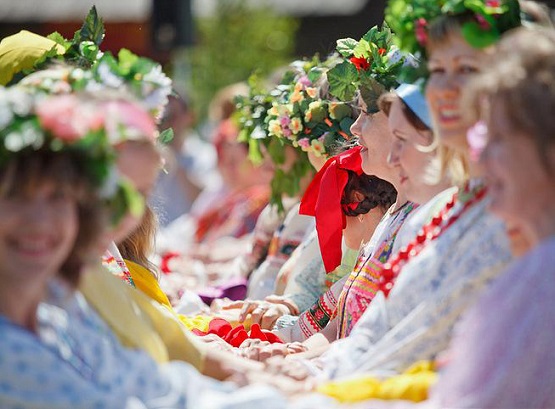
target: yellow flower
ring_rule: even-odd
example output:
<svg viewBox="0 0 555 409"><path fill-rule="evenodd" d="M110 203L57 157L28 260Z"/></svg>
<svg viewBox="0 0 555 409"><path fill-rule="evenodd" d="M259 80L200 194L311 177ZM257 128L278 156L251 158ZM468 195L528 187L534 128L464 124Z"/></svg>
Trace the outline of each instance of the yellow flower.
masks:
<svg viewBox="0 0 555 409"><path fill-rule="evenodd" d="M311 98L316 98L318 94L318 89L313 87L307 87L305 91L306 91L307 95Z"/></svg>
<svg viewBox="0 0 555 409"><path fill-rule="evenodd" d="M325 153L325 149L324 144L320 141L316 139L313 139L311 142L311 146L312 150L315 155L315 156L320 157Z"/></svg>
<svg viewBox="0 0 555 409"><path fill-rule="evenodd" d="M271 108L268 111L268 115L275 116L279 116L279 112L278 107L276 104L273 104Z"/></svg>
<svg viewBox="0 0 555 409"><path fill-rule="evenodd" d="M296 90L291 94L290 101L293 103L302 102L300 101L304 100L304 96L303 96L302 92Z"/></svg>
<svg viewBox="0 0 555 409"><path fill-rule="evenodd" d="M279 116L291 116L292 109L292 105L288 104L284 105L278 105L278 108Z"/></svg>
<svg viewBox="0 0 555 409"><path fill-rule="evenodd" d="M301 121L300 118L295 117L291 119L291 121L289 127L294 134L298 134L303 130L303 126Z"/></svg>
<svg viewBox="0 0 555 409"><path fill-rule="evenodd" d="M283 135L282 129L279 121L277 120L270 120L268 124L268 130L270 135L273 135L278 137L282 137Z"/></svg>

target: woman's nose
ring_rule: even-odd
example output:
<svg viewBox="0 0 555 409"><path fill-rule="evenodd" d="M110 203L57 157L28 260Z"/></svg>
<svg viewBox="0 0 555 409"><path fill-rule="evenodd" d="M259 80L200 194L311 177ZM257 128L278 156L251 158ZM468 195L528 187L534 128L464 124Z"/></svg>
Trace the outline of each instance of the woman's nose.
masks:
<svg viewBox="0 0 555 409"><path fill-rule="evenodd" d="M363 113L360 113L355 121L351 126L350 128L351 134L358 136L360 136L360 124L362 119Z"/></svg>

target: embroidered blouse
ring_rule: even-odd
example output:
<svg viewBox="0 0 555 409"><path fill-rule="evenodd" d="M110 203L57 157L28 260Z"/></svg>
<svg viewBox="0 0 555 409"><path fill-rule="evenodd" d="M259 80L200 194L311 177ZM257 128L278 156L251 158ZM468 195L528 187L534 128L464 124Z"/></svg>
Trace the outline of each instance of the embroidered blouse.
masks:
<svg viewBox="0 0 555 409"><path fill-rule="evenodd" d="M320 296L317 301L296 320L288 320L285 316L278 321L278 333L281 339L288 342L297 341L303 341L323 329L329 322L336 310L337 306L337 301L349 276L345 275L332 285L330 289ZM402 211L393 212L389 211L384 216L376 228L369 242L363 247L358 255L358 260L366 260L370 258L377 246L388 238L389 232L395 230L397 226L401 225L407 215ZM353 250L343 252L343 258L342 265L353 265L351 261L344 260L352 258ZM289 321L293 321L293 326L286 325Z"/></svg>
<svg viewBox="0 0 555 409"><path fill-rule="evenodd" d="M471 207L436 240L430 243L404 266L388 298L380 292L376 296L353 330L349 337L334 343L330 349L321 359L327 376L331 378L338 378L360 372L369 372L379 375L397 374L419 360L433 360L437 354L446 349L451 338L453 327L464 310L473 303L488 283L498 275L512 258L504 224L486 211L487 200L482 200ZM455 205L455 209L465 204L458 201Z"/></svg>

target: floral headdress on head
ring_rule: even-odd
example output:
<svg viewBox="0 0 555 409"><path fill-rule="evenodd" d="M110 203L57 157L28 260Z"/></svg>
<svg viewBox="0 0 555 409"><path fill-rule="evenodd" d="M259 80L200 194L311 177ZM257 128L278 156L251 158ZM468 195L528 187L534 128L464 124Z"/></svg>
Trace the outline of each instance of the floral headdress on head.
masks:
<svg viewBox="0 0 555 409"><path fill-rule="evenodd" d="M260 165L264 159L264 155L269 155L275 167L274 176L271 182L271 190L270 203L277 206L279 212L284 212L284 207L282 201L283 194L293 197L300 192L300 180L312 169L306 154L299 150L294 164L287 171L283 169L286 158L284 141L274 137L270 137L268 129L268 112L276 98L275 93L271 93L257 74L253 74L249 79L249 95L236 97L237 109L233 117L239 128L238 141L249 144L249 159L256 165Z"/></svg>
<svg viewBox="0 0 555 409"><path fill-rule="evenodd" d="M328 85L326 75L333 66L340 62L340 58L336 55L332 55L323 62L316 56L310 61L296 61L290 64L290 70L286 72L281 84L271 94L276 97L267 113L267 127L269 136L280 138L295 147L319 157L324 155L329 156L351 138L350 127L354 121L351 109L349 105L331 97L328 93Z"/></svg>
<svg viewBox="0 0 555 409"><path fill-rule="evenodd" d="M316 56L310 60L296 61L290 64L279 85L270 91L265 90L257 76L253 76L249 79L250 93L248 97L238 99L238 113L236 117L241 127L240 140L249 143L249 156L256 163L262 160L261 146L265 147L276 166L276 170L272 184L272 193L271 202L277 204L280 209L282 192L294 197L299 191L299 180L312 169L306 154L311 153L318 157L332 155L334 150L340 149L351 137L350 128L354 120L350 106L329 96L326 73L341 60L335 54L323 62ZM298 156L290 171L286 172L279 167L285 162L284 149L286 145L296 148Z"/></svg>
<svg viewBox="0 0 555 409"><path fill-rule="evenodd" d="M380 95L398 86L399 74L403 65L411 64L417 66L416 62L412 57L403 55L393 43L393 34L385 23L380 30L377 26L372 27L359 41L349 38L337 40L337 51L346 59L328 72L328 79L330 86L330 94L345 102L353 102L358 90L367 107L369 112L378 112L377 101Z"/></svg>
<svg viewBox="0 0 555 409"><path fill-rule="evenodd" d="M128 211L137 216L142 213L144 204L138 197L133 187L118 177L115 168L116 155L112 144L109 140L109 133L123 130L145 134L154 133L155 126L152 120L140 120L141 115L150 117L142 107L129 101L122 103L117 107L113 105L113 101L92 100L89 96L73 94L50 96L30 91L17 85L9 88L0 87L0 166L4 165L13 157L34 151L71 151L82 158L91 181L99 190L99 194L108 204L113 221L117 221ZM131 113L135 118L123 118Z"/></svg>
<svg viewBox="0 0 555 409"><path fill-rule="evenodd" d="M129 92L141 101L156 119L159 119L168 101L168 97L171 92L171 81L162 71L161 65L147 58L140 57L125 49L121 49L116 57L109 53L102 53L99 48L105 32L102 20L97 14L95 6L89 12L80 30L77 31L71 40L66 39L56 32L44 37L27 32L21 32L7 39L11 51L19 51L16 58L12 55L10 60L14 60L12 76L16 75L12 82L20 81L21 77L32 73L32 77L25 80L24 84L36 87L48 93L59 93L84 90L93 92L106 88ZM41 69L55 61L62 61L74 68L64 76L49 77L49 72L41 73ZM53 47L39 56L28 55L33 52L35 42L40 43L43 47L49 40ZM33 63L29 67L29 59L34 59ZM18 59L25 63L17 63Z"/></svg>
<svg viewBox="0 0 555 409"><path fill-rule="evenodd" d="M426 47L428 39L428 29L433 20L442 15L461 15L468 14L471 18L466 22L462 24L462 35L469 44L476 48L484 48L496 42L500 37L502 33L521 24L520 8L518 0L389 0L385 18L396 34L396 42L401 49L414 54L421 58L426 58ZM413 75L413 78L423 77L426 72L423 64L421 75Z"/></svg>

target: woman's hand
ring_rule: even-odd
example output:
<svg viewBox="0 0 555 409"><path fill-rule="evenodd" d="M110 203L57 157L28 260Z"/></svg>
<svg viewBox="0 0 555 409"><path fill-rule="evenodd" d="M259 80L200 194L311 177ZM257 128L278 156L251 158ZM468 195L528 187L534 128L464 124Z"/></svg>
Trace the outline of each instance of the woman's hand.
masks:
<svg viewBox="0 0 555 409"><path fill-rule="evenodd" d="M312 376L311 372L301 359L296 359L294 355L286 358L282 357L273 357L265 362L266 367L265 368L266 372L270 374L287 376L298 381L303 381L311 378Z"/></svg>
<svg viewBox="0 0 555 409"><path fill-rule="evenodd" d="M245 322L250 314L250 324L259 324L262 329L271 330L275 324L278 318L284 315L292 313L290 307L285 304L266 301L248 300L238 301L222 306L222 310L236 309L240 309L238 320L241 323Z"/></svg>
<svg viewBox="0 0 555 409"><path fill-rule="evenodd" d="M264 362L270 358L278 356L281 357L306 351L306 348L302 343L296 342L286 344L276 343L271 344L268 342L255 339L247 339L241 344L240 348L242 356L255 361Z"/></svg>

